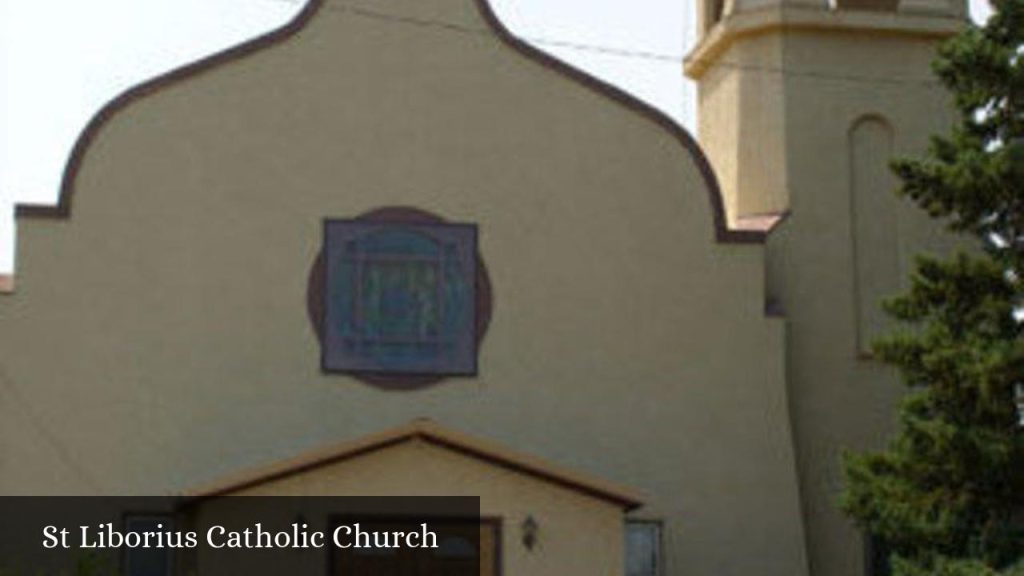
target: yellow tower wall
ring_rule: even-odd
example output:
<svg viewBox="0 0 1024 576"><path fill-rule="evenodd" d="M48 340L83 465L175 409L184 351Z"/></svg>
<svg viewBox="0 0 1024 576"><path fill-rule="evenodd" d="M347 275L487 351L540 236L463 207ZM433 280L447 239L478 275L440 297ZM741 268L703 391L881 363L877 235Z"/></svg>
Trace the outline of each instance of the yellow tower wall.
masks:
<svg viewBox="0 0 1024 576"><path fill-rule="evenodd" d="M890 156L921 155L931 134L947 131L952 120L950 99L929 70L939 42L963 25L955 11L931 15L773 6L734 12L712 28L687 62L687 72L699 82L701 141L720 178L732 221L764 211L788 213L789 217L768 239L767 292L787 321L786 355L788 400L795 434L811 573L816 576L864 575L864 548L858 533L838 509L842 451L881 447L892 427L901 387L892 371L869 358L870 341L888 325L879 308L881 298L898 293L911 269L914 255L923 250L946 250L952 241L914 205L895 196L895 182L886 168Z"/></svg>

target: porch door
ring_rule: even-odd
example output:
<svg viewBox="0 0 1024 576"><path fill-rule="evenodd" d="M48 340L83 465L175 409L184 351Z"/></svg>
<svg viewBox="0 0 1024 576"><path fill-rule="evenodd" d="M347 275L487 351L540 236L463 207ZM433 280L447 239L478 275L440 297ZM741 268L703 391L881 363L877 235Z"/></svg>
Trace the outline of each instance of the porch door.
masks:
<svg viewBox="0 0 1024 576"><path fill-rule="evenodd" d="M498 527L497 522L456 521L444 520L428 524L430 529L437 533L439 547L432 549L413 549L403 548L381 549L350 549L335 550L331 564L330 576L499 576ZM408 530L408 523L402 524L382 522L372 524L360 523L365 531L383 531Z"/></svg>

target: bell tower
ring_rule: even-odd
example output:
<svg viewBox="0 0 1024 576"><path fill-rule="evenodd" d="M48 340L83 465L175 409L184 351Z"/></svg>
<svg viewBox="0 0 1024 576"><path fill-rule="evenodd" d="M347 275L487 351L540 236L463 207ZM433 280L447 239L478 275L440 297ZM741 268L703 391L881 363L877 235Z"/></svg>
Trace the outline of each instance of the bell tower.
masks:
<svg viewBox="0 0 1024 576"><path fill-rule="evenodd" d="M887 167L891 158L921 156L931 134L948 133L953 117L950 97L930 70L939 44L965 26L966 0L750 0L699 0L699 43L686 59L685 71L698 85L699 139L718 177L730 225L742 225L744 219L783 214L790 216L770 234L766 244L766 289L772 304L769 309L787 318L787 387L797 459L807 554L811 576L858 576L871 573L862 539L836 505L842 486L842 451L881 448L894 427L897 399L903 390L892 370L870 358L870 344L888 325L879 301L901 291L918 252L944 250L951 240L914 205L894 195L897 183Z"/></svg>
<svg viewBox="0 0 1024 576"><path fill-rule="evenodd" d="M940 90L929 68L938 43L958 30L967 14L965 0L832 0L831 5L825 0L700 0L698 7L699 43L686 59L685 73L698 83L699 132L701 143L715 168L723 190L730 219L788 210L799 178L793 171L806 169L806 162L820 166L824 134L828 129L848 130L858 119L876 114L890 123L900 123L906 135L928 127L932 111L921 107L921 92Z"/></svg>

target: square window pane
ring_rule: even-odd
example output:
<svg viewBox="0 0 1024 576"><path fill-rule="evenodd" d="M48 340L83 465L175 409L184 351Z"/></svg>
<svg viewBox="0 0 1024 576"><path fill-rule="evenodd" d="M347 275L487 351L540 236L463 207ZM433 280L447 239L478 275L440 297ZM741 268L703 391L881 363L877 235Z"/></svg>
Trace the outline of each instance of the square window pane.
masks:
<svg viewBox="0 0 1024 576"><path fill-rule="evenodd" d="M468 375L476 374L477 230L474 225L441 223L395 223L354 220L333 220L326 223L324 252L326 256L324 345L323 358L325 370L354 373Z"/></svg>
<svg viewBox="0 0 1024 576"><path fill-rule="evenodd" d="M661 523L646 521L627 521L625 529L625 544L626 576L659 576L660 572L661 552Z"/></svg>

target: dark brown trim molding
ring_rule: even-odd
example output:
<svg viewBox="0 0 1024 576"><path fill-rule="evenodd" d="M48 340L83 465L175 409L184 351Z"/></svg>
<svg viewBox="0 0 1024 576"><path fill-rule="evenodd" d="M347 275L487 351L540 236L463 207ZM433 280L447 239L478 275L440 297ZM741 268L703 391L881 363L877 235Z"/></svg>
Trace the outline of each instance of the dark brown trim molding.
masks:
<svg viewBox="0 0 1024 576"><path fill-rule="evenodd" d="M76 178L88 149L98 132L115 114L135 101L177 82L203 73L220 65L240 58L288 39L302 29L322 6L326 0L309 0L299 13L284 26L235 46L170 71L135 86L120 94L106 104L94 115L80 134L73 148L62 177L57 205L16 204L15 209L15 218L38 218L61 219L70 217L71 213Z"/></svg>
<svg viewBox="0 0 1024 576"><path fill-rule="evenodd" d="M620 89L562 61L529 44L516 36L504 26L495 13L488 0L475 0L479 10L489 25L505 43L526 57L539 63L604 95L653 122L673 135L692 156L705 181L709 194L716 239L720 243L757 244L766 241L767 233L762 231L729 229L720 187L709 161L697 142L688 131L661 111Z"/></svg>
<svg viewBox="0 0 1024 576"><path fill-rule="evenodd" d="M103 125L116 113L133 102L175 82L200 74L221 64L243 57L287 39L302 29L320 9L327 0L308 0L307 4L294 19L284 26L259 37L154 78L124 92L105 105L90 121L80 135L73 149L63 175L58 203L52 206L18 204L15 209L16 218L68 218L71 213L75 180L89 146ZM488 0L474 0L483 18L503 42L524 56L599 93L604 95L653 122L673 135L692 156L705 181L709 193L716 240L721 243L755 244L764 242L768 233L762 230L729 229L720 188L711 165L695 139L683 128L662 112L623 91L576 68L530 45L513 34L500 22Z"/></svg>
<svg viewBox="0 0 1024 576"><path fill-rule="evenodd" d="M478 371L464 375L358 372L336 372L325 369L321 357L321 370L323 374L345 375L385 390L396 391L416 390L454 377L477 377ZM325 345L324 340L326 263L322 247L315 258L308 275L307 286L307 314L321 347ZM476 298L474 312L475 334L478 355L492 318L493 308L493 296L490 276L478 245L476 257L477 271L475 281ZM448 221L437 215L418 208L407 206L390 206L375 209L353 218L358 221L386 223L428 224L444 223Z"/></svg>
<svg viewBox="0 0 1024 576"><path fill-rule="evenodd" d="M538 478L559 486L620 505L627 512L643 505L643 500L629 489L575 473L534 457L515 452L490 442L486 442L443 427L429 420L420 419L401 426L351 441L310 451L290 459L247 471L202 487L182 493L186 505L214 497L229 496L254 487L314 470L321 467L346 461L356 457L413 440L420 440L513 471Z"/></svg>

